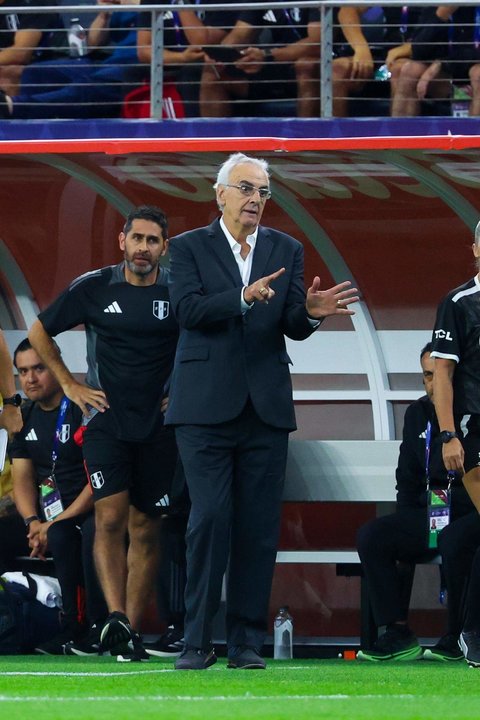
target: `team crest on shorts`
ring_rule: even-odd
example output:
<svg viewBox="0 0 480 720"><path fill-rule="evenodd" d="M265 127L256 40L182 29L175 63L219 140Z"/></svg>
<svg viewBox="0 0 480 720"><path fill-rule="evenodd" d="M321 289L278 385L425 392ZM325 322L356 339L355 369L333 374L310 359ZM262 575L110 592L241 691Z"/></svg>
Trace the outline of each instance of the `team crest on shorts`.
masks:
<svg viewBox="0 0 480 720"><path fill-rule="evenodd" d="M104 484L104 479L101 470L90 475L90 479L92 486L96 489L100 489Z"/></svg>
<svg viewBox="0 0 480 720"><path fill-rule="evenodd" d="M62 425L58 433L58 440L63 444L67 443L70 438L70 424L62 424Z"/></svg>
<svg viewBox="0 0 480 720"><path fill-rule="evenodd" d="M169 313L169 301L157 300L153 300L153 313L156 318L162 320L168 317Z"/></svg>

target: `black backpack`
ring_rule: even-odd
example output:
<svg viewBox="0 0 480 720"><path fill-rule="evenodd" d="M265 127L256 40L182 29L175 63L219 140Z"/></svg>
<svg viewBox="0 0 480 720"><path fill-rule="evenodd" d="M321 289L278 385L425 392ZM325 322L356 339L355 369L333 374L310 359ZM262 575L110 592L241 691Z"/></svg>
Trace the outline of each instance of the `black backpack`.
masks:
<svg viewBox="0 0 480 720"><path fill-rule="evenodd" d="M36 581L25 572L29 587L13 582L8 582L0 576L0 655L28 654L33 652L34 648L50 639L60 631L60 612L58 608L49 608L36 599Z"/></svg>

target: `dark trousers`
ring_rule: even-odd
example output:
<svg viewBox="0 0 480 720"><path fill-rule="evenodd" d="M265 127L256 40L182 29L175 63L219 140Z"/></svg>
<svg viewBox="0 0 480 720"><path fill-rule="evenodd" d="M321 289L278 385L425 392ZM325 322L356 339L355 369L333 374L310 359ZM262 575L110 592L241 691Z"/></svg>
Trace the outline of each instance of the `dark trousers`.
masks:
<svg viewBox="0 0 480 720"><path fill-rule="evenodd" d="M480 547L474 556L471 568L471 575L466 598L465 618L464 623L463 630L467 632L473 632L480 633L480 614L479 610L480 606Z"/></svg>
<svg viewBox="0 0 480 720"><path fill-rule="evenodd" d="M144 70L139 67L93 61L88 55L77 59L64 58L47 62L29 64L22 73L20 94L13 98L14 108L12 117L16 119L86 118L93 117L118 117L121 113L121 104L126 94L141 82Z"/></svg>
<svg viewBox="0 0 480 720"><path fill-rule="evenodd" d="M439 544L447 584L449 616L449 631L458 635L463 628L467 630L480 629L480 553L476 551L480 546L480 515L475 511L459 519L443 530L439 537Z"/></svg>
<svg viewBox="0 0 480 720"><path fill-rule="evenodd" d="M185 612L186 558L186 550L185 539L188 515L183 516L168 516L162 517L160 527L160 540L161 554L158 577L157 596L159 615L167 626L175 625L178 630L183 629Z"/></svg>
<svg viewBox="0 0 480 720"><path fill-rule="evenodd" d="M464 594L474 550L469 549L473 545L477 548L480 529L480 519L477 512L456 519L439 534L438 550L429 550L427 542L427 508L399 509L396 513L370 521L360 528L357 537L357 546L368 588L373 616L377 626L407 619L409 597L405 598L400 562L414 563L420 557L433 556L441 552L443 576L448 598L447 632L458 634L462 626Z"/></svg>
<svg viewBox="0 0 480 720"><path fill-rule="evenodd" d="M28 556L31 552L28 544L27 535L27 531L23 519L17 511L0 518L0 574L12 569L16 566L15 559L18 556Z"/></svg>
<svg viewBox="0 0 480 720"><path fill-rule="evenodd" d="M62 591L63 607L64 615L69 620L73 620L78 615L79 603L79 588L85 588L85 601L87 618L90 623L104 619L108 613L100 586L97 577L93 557L93 546L95 531L95 521L93 512L88 514L53 523L48 530L48 546L54 559L57 577Z"/></svg>
<svg viewBox="0 0 480 720"><path fill-rule="evenodd" d="M187 530L187 582L185 596L185 641L189 646L207 648L211 642L212 621L220 604L223 577L228 565L226 613L227 646L248 645L261 649L267 630L267 617L279 532L281 505L289 432L264 425L249 402L241 415L233 421L213 426L185 425L176 427L177 441L185 472L192 505Z"/></svg>

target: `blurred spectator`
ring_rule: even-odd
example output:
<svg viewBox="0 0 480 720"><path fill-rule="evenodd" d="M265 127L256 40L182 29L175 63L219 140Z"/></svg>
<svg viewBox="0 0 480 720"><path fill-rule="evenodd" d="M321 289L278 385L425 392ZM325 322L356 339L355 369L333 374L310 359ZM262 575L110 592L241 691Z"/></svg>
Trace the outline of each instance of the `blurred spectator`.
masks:
<svg viewBox="0 0 480 720"><path fill-rule="evenodd" d="M180 5L164 14L164 48L163 53L164 81L175 83L184 102L186 115L191 116L198 116L198 101L200 80L204 57L203 46L214 45L220 43L234 23L236 15L231 11L215 11L199 12L191 10L182 10ZM141 63L150 65L152 58L151 12L146 12L140 17L138 36L138 56ZM141 0L141 5L155 4L156 0ZM212 4L216 0L202 0L203 4Z"/></svg>
<svg viewBox="0 0 480 720"><path fill-rule="evenodd" d="M390 80L390 91L393 97L396 91L397 78L402 66L411 56L411 48L410 39L418 21L422 9L414 6L375 8L364 6L355 7L345 6L338 9L338 26L334 43L334 57L332 72L333 115L339 117L348 117L349 97L358 95L364 91L366 83L373 80ZM378 82L377 93L382 98L385 91ZM382 14L377 14L380 9Z"/></svg>
<svg viewBox="0 0 480 720"><path fill-rule="evenodd" d="M28 67L22 75L20 93L13 97L5 96L1 108L3 118L78 118L119 116L124 96L141 82L144 72L138 61L136 45L137 41L137 15L136 11L110 12L111 5L134 4L139 0L97 0L101 9L91 25L88 34L88 45L90 52L85 56L67 60L63 59Z"/></svg>
<svg viewBox="0 0 480 720"><path fill-rule="evenodd" d="M392 116L415 116L421 114L423 100L439 101L451 98L452 84L462 84L471 83L472 97L469 111L470 115L480 115L480 55L479 30L477 22L477 8L473 6L440 6L436 8L428 8L422 16L422 21L412 39L412 60L403 67L400 74L397 91L392 107Z"/></svg>
<svg viewBox="0 0 480 720"><path fill-rule="evenodd" d="M41 61L50 60L65 53L67 46L67 39L63 23L58 13L39 13L35 12L36 7L54 6L58 4L54 0L0 0L0 5L4 8L29 8L30 12L22 13L5 13L0 15L0 87L9 94L16 94L18 90L19 79L25 66Z"/></svg>
<svg viewBox="0 0 480 720"><path fill-rule="evenodd" d="M201 82L200 99L201 116L206 117L227 117L235 114L234 103L241 100L249 103L250 114L255 114L255 104L264 101L293 99L297 101L297 115L306 116L308 111L304 106L304 102L308 102L313 94L318 97L318 83L313 82L309 59L318 64L320 55L320 17L318 9L291 8L287 9L242 11L234 27L222 41L222 46L236 46L240 53L240 58L230 65L212 61L204 66Z"/></svg>

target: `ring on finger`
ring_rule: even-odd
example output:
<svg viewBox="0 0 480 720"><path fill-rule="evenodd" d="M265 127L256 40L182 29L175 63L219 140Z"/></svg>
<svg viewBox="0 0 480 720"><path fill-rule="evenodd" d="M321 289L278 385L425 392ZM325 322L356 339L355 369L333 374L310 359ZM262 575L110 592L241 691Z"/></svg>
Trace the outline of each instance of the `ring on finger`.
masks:
<svg viewBox="0 0 480 720"><path fill-rule="evenodd" d="M337 307L343 307L343 306L340 300L337 300L336 303Z"/></svg>
<svg viewBox="0 0 480 720"><path fill-rule="evenodd" d="M264 295L267 291L265 287L261 287L263 288L260 288L259 293L260 291L260 294Z"/></svg>

